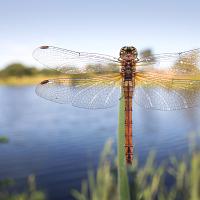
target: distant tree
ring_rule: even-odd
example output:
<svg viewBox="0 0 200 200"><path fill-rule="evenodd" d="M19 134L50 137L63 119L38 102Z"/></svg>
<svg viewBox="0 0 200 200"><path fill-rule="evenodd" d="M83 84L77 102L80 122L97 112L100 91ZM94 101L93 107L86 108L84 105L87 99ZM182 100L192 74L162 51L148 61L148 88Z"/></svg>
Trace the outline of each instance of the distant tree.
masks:
<svg viewBox="0 0 200 200"><path fill-rule="evenodd" d="M15 76L19 77L24 76L31 76L37 73L37 69L33 67L27 67L22 64L18 63L14 63L7 66L7 67L2 70L1 69L0 75L4 77L11 76Z"/></svg>
<svg viewBox="0 0 200 200"><path fill-rule="evenodd" d="M47 69L40 69L33 67L26 66L22 64L18 63L14 63L9 65L0 71L0 77L4 78L11 76L20 77L25 76L29 76L44 75L49 76L53 75L57 75L61 73L55 70Z"/></svg>
<svg viewBox="0 0 200 200"><path fill-rule="evenodd" d="M152 52L152 50L150 49L144 49L146 50L142 50L140 53L140 56L143 58L148 57L153 55Z"/></svg>
<svg viewBox="0 0 200 200"><path fill-rule="evenodd" d="M155 58L151 49L146 49L140 52L140 58L143 59L147 59L148 57L148 62L155 62Z"/></svg>
<svg viewBox="0 0 200 200"><path fill-rule="evenodd" d="M38 74L50 76L53 75L58 75L61 73L58 71L44 68L45 69L41 69L39 72L38 70Z"/></svg>

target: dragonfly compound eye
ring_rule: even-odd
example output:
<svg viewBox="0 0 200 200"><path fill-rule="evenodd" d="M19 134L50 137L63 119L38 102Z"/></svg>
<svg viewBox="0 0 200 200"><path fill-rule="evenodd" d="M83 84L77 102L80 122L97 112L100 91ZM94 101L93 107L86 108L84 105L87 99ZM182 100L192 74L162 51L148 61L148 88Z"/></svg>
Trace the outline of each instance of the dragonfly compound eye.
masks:
<svg viewBox="0 0 200 200"><path fill-rule="evenodd" d="M122 47L120 51L120 58L126 60L130 60L128 61L133 60L134 60L136 59L138 55L137 50L135 47L131 46L129 47Z"/></svg>

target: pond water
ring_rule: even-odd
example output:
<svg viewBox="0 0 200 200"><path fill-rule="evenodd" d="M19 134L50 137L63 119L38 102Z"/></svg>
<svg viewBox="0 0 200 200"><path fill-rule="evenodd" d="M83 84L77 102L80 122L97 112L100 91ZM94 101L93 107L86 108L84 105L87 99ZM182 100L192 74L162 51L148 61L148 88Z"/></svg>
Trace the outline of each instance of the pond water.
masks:
<svg viewBox="0 0 200 200"><path fill-rule="evenodd" d="M81 184L81 180L87 177L88 170L97 168L99 156L107 139L112 138L114 142L114 148L116 151L117 131L118 107L102 110L88 110L76 108L69 105L62 105L47 101L41 98L37 97L34 91L34 87L6 87L0 86L0 135L5 135L9 137L9 144L0 144L0 179L9 177L16 179L15 191L19 192L26 189L27 176L33 174L36 176L37 188L46 192L50 200L64 200L73 199L70 196L71 189L79 189ZM160 111L146 110L134 104L133 119L133 138L135 146L135 154L138 158L141 165L145 161L150 150L154 149L157 153L156 160L159 162L171 155L181 156L188 152L188 137L189 133L200 130L200 108L196 108L179 111L164 112Z"/></svg>

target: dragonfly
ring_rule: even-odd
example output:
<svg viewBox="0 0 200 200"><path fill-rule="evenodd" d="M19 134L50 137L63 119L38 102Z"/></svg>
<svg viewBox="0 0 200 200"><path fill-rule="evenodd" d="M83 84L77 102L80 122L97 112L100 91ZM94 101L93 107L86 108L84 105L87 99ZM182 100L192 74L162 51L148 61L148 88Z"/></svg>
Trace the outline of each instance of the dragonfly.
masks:
<svg viewBox="0 0 200 200"><path fill-rule="evenodd" d="M200 104L200 49L195 49L177 53L168 53L143 56L139 57L137 49L133 46L125 46L121 48L118 57L95 53L79 52L52 46L42 46L35 49L32 56L38 61L45 66L58 71L64 73L66 77L44 80L36 86L36 94L45 99L61 104L68 103L77 107L91 109L102 109L109 108L118 104L120 98L123 98L124 102L125 122L124 120L125 152L126 164L132 164L133 160L132 125L132 109L133 101L144 108L149 109L153 109L165 111L191 108Z"/></svg>

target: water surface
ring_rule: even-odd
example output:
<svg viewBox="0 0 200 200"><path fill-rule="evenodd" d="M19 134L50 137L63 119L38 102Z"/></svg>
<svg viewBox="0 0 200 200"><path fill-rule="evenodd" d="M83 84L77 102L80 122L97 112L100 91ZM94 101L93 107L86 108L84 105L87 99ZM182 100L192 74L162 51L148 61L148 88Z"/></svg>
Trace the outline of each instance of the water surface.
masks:
<svg viewBox="0 0 200 200"><path fill-rule="evenodd" d="M7 135L10 139L9 143L0 145L0 179L9 177L16 179L15 191L19 192L26 189L26 180L28 175L35 174L37 182L37 188L46 191L49 200L62 200L71 199L70 192L72 188L80 188L81 180L87 177L87 172L89 168L96 168L98 163L99 156L107 139L112 138L114 142L114 149L116 150L117 133L118 107L102 110L87 110L73 107L69 105L62 105L47 101L36 96L34 91L34 87L6 87L0 87L0 135ZM171 155L181 156L188 152L188 137L189 133L200 130L200 109L196 108L179 111L158 111L146 110L134 104L133 119L133 136L135 147L134 151L141 164L145 161L150 150L154 149L157 153L156 159L159 162Z"/></svg>

